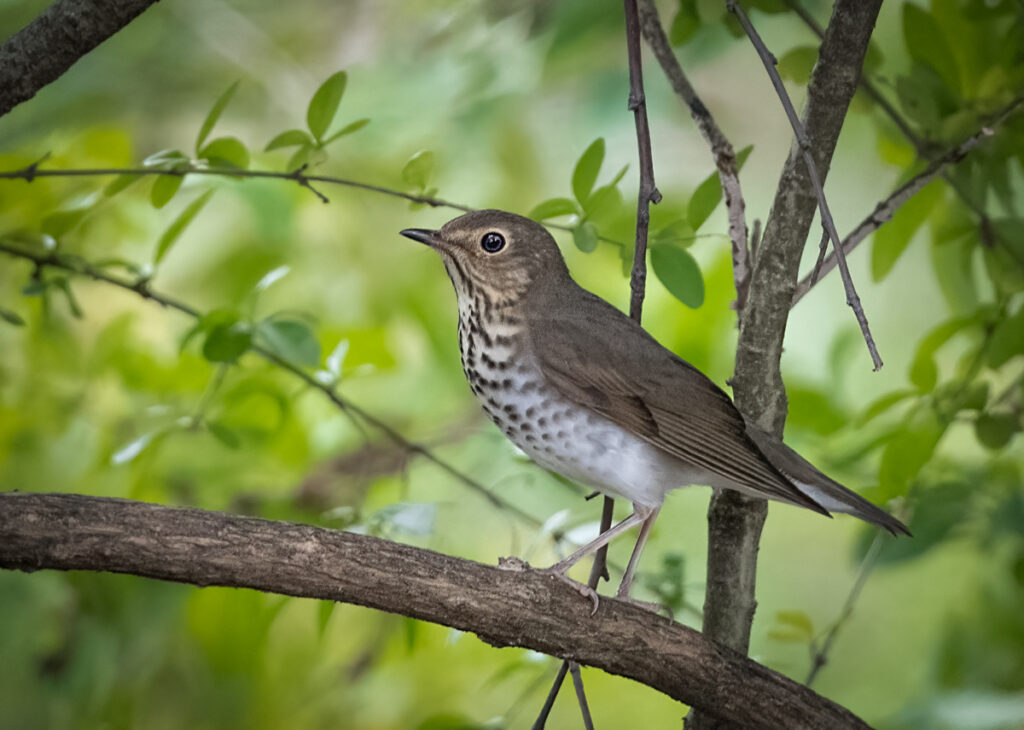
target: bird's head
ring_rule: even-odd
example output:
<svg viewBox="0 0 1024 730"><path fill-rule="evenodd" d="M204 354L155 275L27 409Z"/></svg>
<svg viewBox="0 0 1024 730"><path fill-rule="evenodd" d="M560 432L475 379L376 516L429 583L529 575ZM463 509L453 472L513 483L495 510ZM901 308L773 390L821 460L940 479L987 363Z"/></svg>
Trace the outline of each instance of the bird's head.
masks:
<svg viewBox="0 0 1024 730"><path fill-rule="evenodd" d="M564 260L553 238L543 226L525 217L497 210L482 210L468 213L448 222L440 230L408 229L401 231L402 235L425 244L440 253L459 297L472 297L479 293L486 294L491 301L499 304L516 302L537 283L569 275Z"/></svg>

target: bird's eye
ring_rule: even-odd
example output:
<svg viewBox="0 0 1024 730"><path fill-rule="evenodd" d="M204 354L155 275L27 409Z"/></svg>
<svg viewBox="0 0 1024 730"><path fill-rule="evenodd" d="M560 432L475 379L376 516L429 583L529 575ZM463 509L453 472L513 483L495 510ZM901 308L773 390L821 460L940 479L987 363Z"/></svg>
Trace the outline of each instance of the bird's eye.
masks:
<svg viewBox="0 0 1024 730"><path fill-rule="evenodd" d="M504 248L506 242L503 236L499 233L491 231L485 234L481 240L481 245L484 250L489 253L495 253Z"/></svg>

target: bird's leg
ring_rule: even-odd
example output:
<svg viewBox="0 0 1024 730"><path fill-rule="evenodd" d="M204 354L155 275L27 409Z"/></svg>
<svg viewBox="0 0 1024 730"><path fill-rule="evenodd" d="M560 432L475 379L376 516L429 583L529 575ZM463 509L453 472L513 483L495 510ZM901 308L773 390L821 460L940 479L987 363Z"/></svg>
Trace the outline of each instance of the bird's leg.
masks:
<svg viewBox="0 0 1024 730"><path fill-rule="evenodd" d="M629 599L631 585L643 550L654 522L660 512L661 506L653 508L634 504L635 514L644 514L643 521L637 541L626 568L621 582L617 592L617 598Z"/></svg>
<svg viewBox="0 0 1024 730"><path fill-rule="evenodd" d="M649 507L639 511L634 504L635 509L634 513L600 535L594 540L580 548L569 556L545 570L555 576L573 586L583 595L590 598L593 603L592 615L596 612L599 600L596 591L588 586L572 580L565 574L573 565L583 558L595 552L627 530L644 521L649 514Z"/></svg>

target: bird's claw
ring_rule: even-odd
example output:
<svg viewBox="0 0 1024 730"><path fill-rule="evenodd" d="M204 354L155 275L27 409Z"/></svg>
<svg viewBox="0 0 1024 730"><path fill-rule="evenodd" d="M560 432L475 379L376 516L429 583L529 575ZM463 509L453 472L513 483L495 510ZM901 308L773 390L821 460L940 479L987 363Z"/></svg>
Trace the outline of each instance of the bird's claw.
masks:
<svg viewBox="0 0 1024 730"><path fill-rule="evenodd" d="M561 581L567 584L583 596L589 598L592 603L591 616L595 615L598 609L600 601L598 594L594 589L587 585L574 580L555 567L551 567L544 571Z"/></svg>

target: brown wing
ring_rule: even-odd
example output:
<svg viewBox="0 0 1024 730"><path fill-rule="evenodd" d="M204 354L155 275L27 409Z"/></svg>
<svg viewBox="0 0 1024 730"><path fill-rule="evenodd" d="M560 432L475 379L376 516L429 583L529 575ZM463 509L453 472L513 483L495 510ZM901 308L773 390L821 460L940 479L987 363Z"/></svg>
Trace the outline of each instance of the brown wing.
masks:
<svg viewBox="0 0 1024 730"><path fill-rule="evenodd" d="M543 314L530 325L532 348L547 378L562 395L600 414L683 461L769 497L828 514L826 510L804 494L775 469L748 436L745 423L729 397L705 375L660 345L634 322L602 300L581 289L569 316L556 319ZM569 365L584 362L586 367Z"/></svg>

